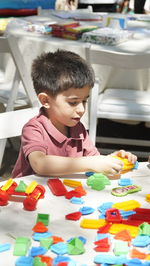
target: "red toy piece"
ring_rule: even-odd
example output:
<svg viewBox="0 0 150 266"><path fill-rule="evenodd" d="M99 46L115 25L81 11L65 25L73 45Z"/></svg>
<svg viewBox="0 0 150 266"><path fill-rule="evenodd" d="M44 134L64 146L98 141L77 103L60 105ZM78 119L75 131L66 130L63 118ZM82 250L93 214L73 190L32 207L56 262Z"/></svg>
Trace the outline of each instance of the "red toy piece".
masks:
<svg viewBox="0 0 150 266"><path fill-rule="evenodd" d="M67 192L65 196L67 199L71 199L72 197L76 197L81 198L82 196L80 192L74 190L70 190L72 191Z"/></svg>
<svg viewBox="0 0 150 266"><path fill-rule="evenodd" d="M60 179L56 178L52 179L48 179L47 184L53 194L57 196L65 196L67 192L67 189L66 188Z"/></svg>
<svg viewBox="0 0 150 266"><path fill-rule="evenodd" d="M111 247L110 242L108 238L103 238L105 239L101 239L99 240L94 242L95 245L97 245L94 249L95 251L100 252L108 252L110 249L110 245Z"/></svg>
<svg viewBox="0 0 150 266"><path fill-rule="evenodd" d="M28 194L24 192L16 192L15 189L17 187L17 183L15 182L13 182L9 187L4 190L1 189L5 186L3 186L1 187L0 192L0 206L3 206L8 204L8 201L19 201L23 202L24 208L24 209L29 210L31 211L36 209L36 205L38 200L39 199L43 198L45 193L45 188L41 185L37 185L33 191L33 192ZM24 198L25 196L25 200Z"/></svg>
<svg viewBox="0 0 150 266"><path fill-rule="evenodd" d="M118 209L114 208L113 208L106 210L106 221L109 222L115 222L115 223L119 222L119 224L122 220L122 218Z"/></svg>
<svg viewBox="0 0 150 266"><path fill-rule="evenodd" d="M133 210L137 212L136 213L130 216L128 220L132 221L133 220L141 220L139 221L150 223L150 209L144 208L136 208Z"/></svg>
<svg viewBox="0 0 150 266"><path fill-rule="evenodd" d="M110 223L107 224L103 226L98 229L97 233L108 233L110 228L112 224Z"/></svg>
<svg viewBox="0 0 150 266"><path fill-rule="evenodd" d="M81 217L82 213L80 212L75 212L73 213L67 214L65 217L66 219L71 220L79 220Z"/></svg>

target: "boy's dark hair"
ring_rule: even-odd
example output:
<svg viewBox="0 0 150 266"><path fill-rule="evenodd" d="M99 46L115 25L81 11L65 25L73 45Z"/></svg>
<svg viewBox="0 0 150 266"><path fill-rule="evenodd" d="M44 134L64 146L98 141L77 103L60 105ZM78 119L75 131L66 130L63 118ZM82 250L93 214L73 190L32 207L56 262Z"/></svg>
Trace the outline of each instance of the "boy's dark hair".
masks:
<svg viewBox="0 0 150 266"><path fill-rule="evenodd" d="M65 50L60 50L58 49L55 53L51 53L53 52L43 53L39 56L33 61L31 74L33 82L34 87L37 94L41 92L45 92L52 96L55 96L62 91L68 90L70 88L82 88L87 85L91 89L94 85L95 78L94 76L94 72L92 68L85 60L75 53Z"/></svg>

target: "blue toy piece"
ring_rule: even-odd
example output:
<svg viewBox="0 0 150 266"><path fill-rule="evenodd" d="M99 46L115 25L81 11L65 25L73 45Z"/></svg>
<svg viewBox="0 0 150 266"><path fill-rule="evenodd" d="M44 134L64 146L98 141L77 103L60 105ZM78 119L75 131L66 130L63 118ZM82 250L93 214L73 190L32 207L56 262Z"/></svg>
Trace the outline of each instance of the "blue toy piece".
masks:
<svg viewBox="0 0 150 266"><path fill-rule="evenodd" d="M109 238L110 240L110 236L111 237L109 233L98 233L96 237L96 241L106 238Z"/></svg>
<svg viewBox="0 0 150 266"><path fill-rule="evenodd" d="M58 256L57 257L53 259L53 266L57 266L59 264L57 263L64 262L68 262L68 266L76 266L76 262L71 259L70 257L66 256L60 256L62 255Z"/></svg>
<svg viewBox="0 0 150 266"><path fill-rule="evenodd" d="M7 243L3 244L0 244L0 252L4 252L5 251L10 250L11 246L11 244Z"/></svg>
<svg viewBox="0 0 150 266"><path fill-rule="evenodd" d="M18 258L15 263L15 266L32 266L33 264L34 259L32 257L28 256L29 257L25 256L22 256Z"/></svg>
<svg viewBox="0 0 150 266"><path fill-rule="evenodd" d="M133 184L133 180L130 178L120 178L118 181L118 185L123 186L132 185Z"/></svg>
<svg viewBox="0 0 150 266"><path fill-rule="evenodd" d="M142 263L141 260L137 259L139 258L133 258L135 259L128 260L126 263L127 266L141 266L146 265Z"/></svg>
<svg viewBox="0 0 150 266"><path fill-rule="evenodd" d="M84 202L85 201L81 198L76 197L72 197L70 200L71 203L76 204L83 204Z"/></svg>
<svg viewBox="0 0 150 266"><path fill-rule="evenodd" d="M104 203L97 208L98 210L99 211L103 214L105 214L106 210L112 208L112 205L115 203L113 202L108 202Z"/></svg>
<svg viewBox="0 0 150 266"><path fill-rule="evenodd" d="M40 247L32 247L30 251L30 256L35 257L33 256L44 255L47 251L47 249L43 247L39 246Z"/></svg>
<svg viewBox="0 0 150 266"><path fill-rule="evenodd" d="M87 215L92 213L96 210L94 208L86 206L84 206L78 210L83 214L81 215Z"/></svg>
<svg viewBox="0 0 150 266"><path fill-rule="evenodd" d="M135 239L134 238L132 242L133 246L140 247L145 247L149 245L150 243L150 237L145 235L138 235Z"/></svg>
<svg viewBox="0 0 150 266"><path fill-rule="evenodd" d="M51 237L52 235L52 233L48 232L44 232L46 233L34 233L32 236L33 240L38 241L40 241L40 239L45 238Z"/></svg>
<svg viewBox="0 0 150 266"><path fill-rule="evenodd" d="M85 172L85 174L88 178L89 177L95 173L93 172Z"/></svg>
<svg viewBox="0 0 150 266"><path fill-rule="evenodd" d="M135 211L130 210L128 211L120 210L121 217L126 219L131 215L135 214L137 212Z"/></svg>
<svg viewBox="0 0 150 266"><path fill-rule="evenodd" d="M58 242L58 243L51 245L50 250L58 255L63 255L68 253L68 251L67 244L63 242Z"/></svg>
<svg viewBox="0 0 150 266"><path fill-rule="evenodd" d="M107 251L107 255L106 253L102 253L99 255L95 256L94 261L94 263L100 264L104 263L111 264L126 264L127 260L128 259L124 256L118 256L110 255Z"/></svg>

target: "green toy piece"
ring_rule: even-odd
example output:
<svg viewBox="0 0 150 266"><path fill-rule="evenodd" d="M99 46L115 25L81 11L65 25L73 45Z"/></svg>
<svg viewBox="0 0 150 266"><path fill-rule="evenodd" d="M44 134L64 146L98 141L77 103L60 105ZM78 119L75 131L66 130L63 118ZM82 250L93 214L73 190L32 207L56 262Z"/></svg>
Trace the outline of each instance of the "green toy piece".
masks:
<svg viewBox="0 0 150 266"><path fill-rule="evenodd" d="M71 255L77 255L81 254L85 252L84 243L78 238L76 237L72 239L68 242L67 246L68 248L68 254Z"/></svg>
<svg viewBox="0 0 150 266"><path fill-rule="evenodd" d="M41 246L47 249L48 250L52 244L53 243L53 239L51 238L41 238L40 241L40 246Z"/></svg>
<svg viewBox="0 0 150 266"><path fill-rule="evenodd" d="M141 187L136 185L127 185L129 186L117 187L112 189L111 194L115 196L119 196L118 197L129 195L128 194L137 192L141 190Z"/></svg>
<svg viewBox="0 0 150 266"><path fill-rule="evenodd" d="M149 224L146 222L145 222L139 225L139 233L137 234L141 235L145 235L150 236L150 224Z"/></svg>
<svg viewBox="0 0 150 266"><path fill-rule="evenodd" d="M18 185L15 189L16 192L25 192L27 187L28 186L24 183L25 182L21 180Z"/></svg>
<svg viewBox="0 0 150 266"><path fill-rule="evenodd" d="M42 214L38 213L36 223L38 222L42 222L44 225L48 226L49 222L49 214Z"/></svg>
<svg viewBox="0 0 150 266"><path fill-rule="evenodd" d="M33 262L33 266L47 266L47 264L43 262L42 262L40 257L35 257Z"/></svg>
<svg viewBox="0 0 150 266"><path fill-rule="evenodd" d="M28 250L31 245L31 241L30 238L24 237L17 237L16 240L13 253L14 256L24 256L26 255Z"/></svg>
<svg viewBox="0 0 150 266"><path fill-rule="evenodd" d="M92 189L97 190L99 191L104 189L105 187L105 185L109 185L110 183L110 179L109 181L108 177L101 173L95 173L89 177L88 178L86 183L88 183L86 184L92 188Z"/></svg>
<svg viewBox="0 0 150 266"><path fill-rule="evenodd" d="M119 240L117 240L114 244L114 250L113 250L115 255L118 256L122 255L126 255L129 251L129 249L128 242Z"/></svg>

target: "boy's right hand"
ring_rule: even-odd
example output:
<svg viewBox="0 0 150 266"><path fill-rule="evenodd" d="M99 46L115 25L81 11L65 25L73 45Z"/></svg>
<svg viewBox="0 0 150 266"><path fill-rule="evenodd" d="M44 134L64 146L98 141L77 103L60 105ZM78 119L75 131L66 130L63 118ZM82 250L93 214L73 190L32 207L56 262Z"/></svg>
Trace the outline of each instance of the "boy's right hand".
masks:
<svg viewBox="0 0 150 266"><path fill-rule="evenodd" d="M109 155L105 156L102 155L98 156L93 156L93 167L92 165L93 170L91 171L102 173L104 174L111 179L112 178L119 178L120 176L120 171L121 171L123 166L123 162Z"/></svg>

